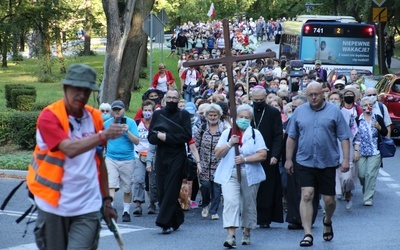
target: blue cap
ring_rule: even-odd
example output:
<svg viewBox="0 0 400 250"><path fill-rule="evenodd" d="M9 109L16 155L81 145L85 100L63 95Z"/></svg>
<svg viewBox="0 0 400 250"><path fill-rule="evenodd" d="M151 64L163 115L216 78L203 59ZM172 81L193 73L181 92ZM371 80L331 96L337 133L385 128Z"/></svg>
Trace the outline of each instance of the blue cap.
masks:
<svg viewBox="0 0 400 250"><path fill-rule="evenodd" d="M197 109L196 110L196 105L192 102L187 102L184 107L185 110L189 112L189 113L193 115L194 113L195 115L195 113Z"/></svg>

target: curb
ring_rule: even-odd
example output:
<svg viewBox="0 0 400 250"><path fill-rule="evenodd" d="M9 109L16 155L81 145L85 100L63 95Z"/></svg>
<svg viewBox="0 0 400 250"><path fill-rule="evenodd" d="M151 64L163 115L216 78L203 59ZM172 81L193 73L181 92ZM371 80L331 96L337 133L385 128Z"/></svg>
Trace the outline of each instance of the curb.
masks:
<svg viewBox="0 0 400 250"><path fill-rule="evenodd" d="M14 170L0 169L0 178L13 178L22 179L26 177L27 173L27 171L23 170Z"/></svg>

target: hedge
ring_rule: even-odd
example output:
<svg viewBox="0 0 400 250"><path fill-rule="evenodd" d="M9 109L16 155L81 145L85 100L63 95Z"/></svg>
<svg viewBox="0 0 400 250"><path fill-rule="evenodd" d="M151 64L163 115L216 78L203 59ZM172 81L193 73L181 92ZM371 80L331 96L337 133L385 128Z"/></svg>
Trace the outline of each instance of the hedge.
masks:
<svg viewBox="0 0 400 250"><path fill-rule="evenodd" d="M30 95L18 95L16 99L17 106L17 110L22 111L30 111L33 104L34 103L36 98L34 96Z"/></svg>
<svg viewBox="0 0 400 250"><path fill-rule="evenodd" d="M36 125L37 119L40 113L39 111L32 111L30 112L14 112L10 114L9 120L9 124L11 128L12 141L16 144L22 149L33 149L36 143Z"/></svg>
<svg viewBox="0 0 400 250"><path fill-rule="evenodd" d="M19 108L18 107L17 97L21 95L28 95L34 97L34 100L36 100L36 89L12 89L11 92L11 108L15 109Z"/></svg>
<svg viewBox="0 0 400 250"><path fill-rule="evenodd" d="M13 89L31 89L35 90L35 88L34 86L30 86L22 84L6 84L5 87L5 92L6 106L7 108L11 108L12 107L12 103L11 92Z"/></svg>
<svg viewBox="0 0 400 250"><path fill-rule="evenodd" d="M7 144L7 142L11 140L11 126L9 123L10 117L12 113L13 112L0 112L0 146L3 146Z"/></svg>

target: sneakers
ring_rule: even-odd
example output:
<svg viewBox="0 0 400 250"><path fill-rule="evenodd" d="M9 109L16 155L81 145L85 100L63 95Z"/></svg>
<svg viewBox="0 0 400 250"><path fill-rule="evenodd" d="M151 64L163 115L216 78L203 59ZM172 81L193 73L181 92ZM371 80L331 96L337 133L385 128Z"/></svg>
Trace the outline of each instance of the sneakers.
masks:
<svg viewBox="0 0 400 250"><path fill-rule="evenodd" d="M160 233L165 234L171 234L173 230L173 229L169 227L164 227L166 228L162 228L162 232Z"/></svg>
<svg viewBox="0 0 400 250"><path fill-rule="evenodd" d="M352 200L348 200L346 204L346 209L349 210L351 209L352 205Z"/></svg>
<svg viewBox="0 0 400 250"><path fill-rule="evenodd" d="M201 214L203 218L204 218L208 217L209 213L209 206L207 206L203 208Z"/></svg>
<svg viewBox="0 0 400 250"><path fill-rule="evenodd" d="M154 204L150 204L148 207L148 214L156 214L156 206Z"/></svg>
<svg viewBox="0 0 400 250"><path fill-rule="evenodd" d="M250 245L250 233L247 233L243 232L241 244L244 245Z"/></svg>
<svg viewBox="0 0 400 250"><path fill-rule="evenodd" d="M364 202L364 206L372 206L373 204L372 199L368 199L368 200Z"/></svg>
<svg viewBox="0 0 400 250"><path fill-rule="evenodd" d="M219 218L218 214L213 214L212 216L211 214L211 219L214 220L219 220Z"/></svg>
<svg viewBox="0 0 400 250"><path fill-rule="evenodd" d="M122 216L122 222L131 222L131 218L128 212L124 212Z"/></svg>
<svg viewBox="0 0 400 250"><path fill-rule="evenodd" d="M191 201L190 206L190 208L195 209L199 207L199 206L196 201Z"/></svg>
<svg viewBox="0 0 400 250"><path fill-rule="evenodd" d="M137 206L134 211L133 214L136 216L141 216L142 214L142 208L139 206Z"/></svg>
<svg viewBox="0 0 400 250"><path fill-rule="evenodd" d="M236 248L236 240L234 235L230 236L232 235L228 235L223 245L223 246L231 249L232 248Z"/></svg>

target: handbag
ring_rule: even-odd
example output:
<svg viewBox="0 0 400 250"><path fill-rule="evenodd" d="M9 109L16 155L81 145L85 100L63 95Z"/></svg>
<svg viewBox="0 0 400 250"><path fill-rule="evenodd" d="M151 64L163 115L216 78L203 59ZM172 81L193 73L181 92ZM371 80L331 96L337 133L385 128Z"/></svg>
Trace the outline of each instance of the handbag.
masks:
<svg viewBox="0 0 400 250"><path fill-rule="evenodd" d="M195 179L197 175L197 162L196 162L191 154L189 154L186 159L183 169L183 179L188 179L186 180L191 181Z"/></svg>
<svg viewBox="0 0 400 250"><path fill-rule="evenodd" d="M395 155L396 150L396 146L393 140L390 138L383 136L381 136L381 139L379 143L378 148L381 154L382 159L383 158L387 158L392 157Z"/></svg>

